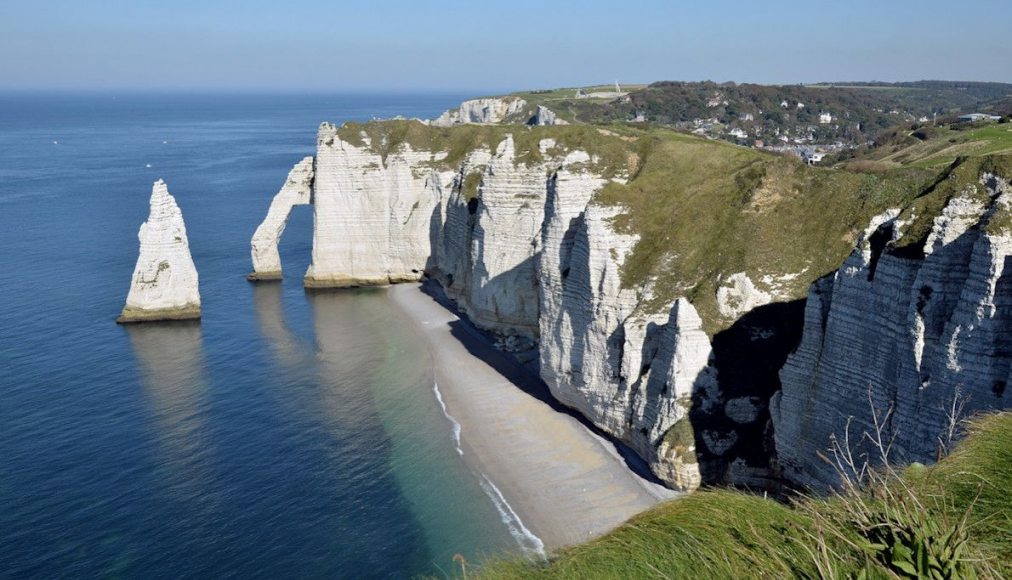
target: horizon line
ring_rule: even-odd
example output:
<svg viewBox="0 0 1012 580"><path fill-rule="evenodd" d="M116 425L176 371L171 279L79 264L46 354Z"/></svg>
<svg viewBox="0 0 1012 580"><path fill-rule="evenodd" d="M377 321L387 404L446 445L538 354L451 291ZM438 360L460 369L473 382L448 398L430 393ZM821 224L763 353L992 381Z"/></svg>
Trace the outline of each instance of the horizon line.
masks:
<svg viewBox="0 0 1012 580"><path fill-rule="evenodd" d="M52 87L0 87L0 94L84 94L105 95L114 94L137 95L167 94L180 95L307 95L375 95L379 94L428 95L458 95L464 93L479 95L502 95L519 92L583 88L615 85L615 80L605 82L548 86L508 87L472 87L468 88L442 87L291 87L287 88L246 86L228 87L193 86L135 87L118 86ZM618 85L643 86L664 82L693 83L711 82L720 85L725 84L769 86L773 87L866 84L892 84L929 82L964 83L986 83L1002 85L1012 85L1012 81L968 79L923 78L914 80L825 80L806 82L765 82L701 79L690 80L682 79L658 79L647 82L639 81L618 81Z"/></svg>

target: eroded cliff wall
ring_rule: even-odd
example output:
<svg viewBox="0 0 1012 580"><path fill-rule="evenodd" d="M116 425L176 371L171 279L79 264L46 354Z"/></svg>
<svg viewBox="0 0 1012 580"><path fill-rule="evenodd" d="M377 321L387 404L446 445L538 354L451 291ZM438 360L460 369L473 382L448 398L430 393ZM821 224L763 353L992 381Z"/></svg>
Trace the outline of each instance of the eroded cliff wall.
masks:
<svg viewBox="0 0 1012 580"><path fill-rule="evenodd" d="M416 151L407 145L385 155L373 150L368 135L361 136L364 144L359 146L341 139L336 126L324 122L318 132L314 192L314 230L312 262L305 276L306 287L337 287L383 284L420 279L432 250L435 226L441 195L441 177L432 165L446 152Z"/></svg>
<svg viewBox="0 0 1012 580"><path fill-rule="evenodd" d="M681 137L635 145L635 139L588 127L510 128L471 125L449 129L401 122L379 128L320 126L313 184L315 222L313 260L305 279L307 287L382 284L432 277L477 326L537 348L532 363L556 398L631 447L674 489L691 489L703 482L764 486L780 475L802 483L826 483L831 479L817 455L851 415L861 417L870 383L875 402L895 405L895 432L912 440L903 450L918 459L929 455L941 420L927 408L950 403L955 385L974 394L971 409L1002 405L1012 348L1003 268L1007 250L1005 182L991 172L973 184L990 192L948 196L939 208L927 204L942 193L918 194L919 183L905 175L893 179L805 168L788 160ZM857 235L856 226L895 199L901 208L880 215L838 273L813 283L807 305L802 298L809 283L840 264ZM927 219L931 233L914 253L902 234Z"/></svg>
<svg viewBox="0 0 1012 580"><path fill-rule="evenodd" d="M866 434L877 435L893 445L891 458L899 463L931 461L946 451L953 424L974 412L1009 407L1009 396L1005 392L1012 361L1012 271L1005 267L1012 262L1012 237L1009 184L1003 177L980 169L979 163L967 163L948 177L933 195L943 208L940 212L923 203L901 212L898 208L875 218L850 256L836 273L813 284L806 307L803 339L780 373L783 387L772 403L776 449L785 478L820 489L838 483L840 472L819 454L832 458L833 441L842 446L849 430L849 443L858 457L868 454L874 462L878 453ZM926 238L919 232L930 223Z"/></svg>

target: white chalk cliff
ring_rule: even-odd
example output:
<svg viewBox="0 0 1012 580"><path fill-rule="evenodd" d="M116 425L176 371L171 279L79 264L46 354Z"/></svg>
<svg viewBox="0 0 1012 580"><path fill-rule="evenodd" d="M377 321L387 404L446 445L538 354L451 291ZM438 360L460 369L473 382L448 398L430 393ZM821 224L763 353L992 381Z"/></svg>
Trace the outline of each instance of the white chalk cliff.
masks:
<svg viewBox="0 0 1012 580"><path fill-rule="evenodd" d="M365 145L357 146L341 139L336 126L324 123L318 132L314 193L315 221L312 262L305 276L306 287L338 287L385 284L420 279L432 250L432 224L441 193L441 176L432 167L434 162L445 156L445 152L415 151L405 146L385 156L371 150L367 135L361 135Z"/></svg>
<svg viewBox="0 0 1012 580"><path fill-rule="evenodd" d="M252 280L264 280L281 279L282 269L278 248L278 244L287 224L293 206L310 204L312 200L313 172L314 157L306 157L293 167L280 191L273 198L266 216L253 235L251 242L251 255L254 271L247 277Z"/></svg>
<svg viewBox="0 0 1012 580"><path fill-rule="evenodd" d="M158 180L153 185L148 219L141 226L138 234L140 249L125 306L116 322L123 323L166 320L198 319L201 314L197 272L190 253L185 225L181 211L162 180Z"/></svg>
<svg viewBox="0 0 1012 580"><path fill-rule="evenodd" d="M692 430L688 425L689 394L707 365L710 344L690 303L678 300L669 314L647 320L637 315L638 292L622 288L618 270L637 238L616 233L609 222L622 208L591 203L595 193L610 181L589 170L594 160L586 152L560 150L552 140L541 141L539 162L522 163L511 135L500 141L492 152L477 147L455 169L439 165L445 153L415 149L405 144L381 156L363 134L360 146L342 139L336 126L325 124L320 127L312 195L315 212L313 259L305 280L307 287L372 285L434 277L477 326L505 335L540 341L533 359L555 396L640 452L666 482L686 490L700 482ZM272 252L291 201L303 197L278 195L264 224L272 224L261 245L269 258L265 272L281 271Z"/></svg>
<svg viewBox="0 0 1012 580"><path fill-rule="evenodd" d="M446 111L439 117L431 121L431 125L443 127L464 124L488 124L503 123L523 111L527 104L525 100L515 97L493 97L468 100L461 103L458 108Z"/></svg>
<svg viewBox="0 0 1012 580"><path fill-rule="evenodd" d="M555 112L542 105L538 105L533 117L528 122L528 124L537 126L556 125L562 125L569 124L565 121L558 118Z"/></svg>
<svg viewBox="0 0 1012 580"><path fill-rule="evenodd" d="M813 284L807 303L803 339L781 371L782 390L771 403L778 459L785 478L818 489L838 483L838 472L818 455L827 454L833 440L842 442L849 419L851 440L859 453L870 450L862 434L874 432L873 412L885 417L883 437L894 439L894 458L898 461L933 461L945 447L952 414L962 418L973 412L1008 407L1011 395L1005 392L1012 368L1012 269L1012 235L1010 207L1012 192L1003 177L985 173L980 180L950 198L940 215L935 216L927 240L904 246L905 217L896 209L875 219L849 258L836 273Z"/></svg>
<svg viewBox="0 0 1012 580"><path fill-rule="evenodd" d="M776 282L802 275L796 272L766 272L754 282L745 271L719 277L713 298L724 329L710 337L694 303L679 295L659 305L650 287L623 287L621 271L640 238L615 226L625 207L600 202L598 194L608 183L626 181L628 174L605 173L593 154L530 135L546 129L518 127L512 136L496 128L474 128L483 138L468 151L438 151L425 139L372 143L367 130L355 135L326 123L320 126L315 160L300 163L316 173L297 172L274 201L253 257L257 272L281 271L274 250L290 205L304 199L310 183L315 216L312 263L304 279L307 287L378 285L432 278L477 326L495 333L541 376L555 397L639 453L657 476L675 489L695 489L702 481L764 486L777 474L799 483L831 483L832 476L817 455L852 414L867 423L865 394L872 385L876 402L896 405L893 429L910 442L901 446L912 458L928 458L941 423L940 402L950 402L956 385L972 396L970 409L1008 406L1005 391L1012 363L1012 289L1003 268L1012 246L1009 229L1007 183L995 175L985 176L976 195L954 196L936 223L920 258L912 258L881 246L898 240L905 219L898 210L880 216L839 272L814 284L807 305L778 291ZM466 113L468 119L490 119L496 115Z"/></svg>

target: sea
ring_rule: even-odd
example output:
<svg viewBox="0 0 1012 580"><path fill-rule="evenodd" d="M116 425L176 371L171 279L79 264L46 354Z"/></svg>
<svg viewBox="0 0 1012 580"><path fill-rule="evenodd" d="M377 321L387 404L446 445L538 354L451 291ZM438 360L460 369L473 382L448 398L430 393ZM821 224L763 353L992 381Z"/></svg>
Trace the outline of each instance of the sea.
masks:
<svg viewBox="0 0 1012 580"><path fill-rule="evenodd" d="M249 240L292 165L313 152L319 122L361 121L397 116L432 118L466 96L439 94L271 95L33 94L0 94L0 578L393 578L462 576L461 560L471 566L488 558L522 556L508 508L458 454L453 418L444 413L427 350L380 289L306 293L300 281L310 261L313 216L310 206L296 208L280 246L286 276L281 283L250 284ZM138 251L137 229L146 218L152 181L163 178L182 209L200 282L203 316L201 322L118 326L114 321L125 301Z"/></svg>

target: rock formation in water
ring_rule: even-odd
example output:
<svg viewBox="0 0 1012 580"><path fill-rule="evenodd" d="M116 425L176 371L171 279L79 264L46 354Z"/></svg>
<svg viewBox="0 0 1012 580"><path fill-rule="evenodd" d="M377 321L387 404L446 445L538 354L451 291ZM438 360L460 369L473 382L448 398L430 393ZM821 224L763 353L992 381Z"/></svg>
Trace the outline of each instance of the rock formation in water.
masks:
<svg viewBox="0 0 1012 580"><path fill-rule="evenodd" d="M162 180L158 180L153 185L148 219L141 226L138 234L140 249L125 307L117 319L118 323L170 320L200 319L201 311L197 272L190 254L186 230L181 211Z"/></svg>
<svg viewBox="0 0 1012 580"><path fill-rule="evenodd" d="M278 244L287 224L293 206L312 204L313 172L314 157L306 157L293 167L280 191L273 198L266 216L253 235L251 242L251 255L254 271L246 277L251 281L268 280L280 280L282 276L282 268L278 248Z"/></svg>
<svg viewBox="0 0 1012 580"><path fill-rule="evenodd" d="M469 100L462 102L458 108L446 111L439 117L431 121L432 126L446 127L463 124L487 124L502 123L519 114L525 109L527 102L517 97L494 97Z"/></svg>
<svg viewBox="0 0 1012 580"><path fill-rule="evenodd" d="M978 169L969 161L935 189L950 187L948 181L966 185L947 194L942 212L933 214L926 206L890 211L874 219L855 249L837 272L813 284L806 307L803 340L781 370L782 390L774 399L772 409L778 460L786 479L819 489L838 483L840 473L818 455L830 456L832 441L843 442L848 424L851 443L857 453L874 453L864 433L875 433L875 414L882 418L883 438L894 442L893 457L899 462L934 460L947 446L951 424L973 412L1009 407L1010 395L1005 393L1012 369L1012 271L1005 268L1012 263L1012 190L1003 177ZM926 238L917 230L917 222L930 225Z"/></svg>

